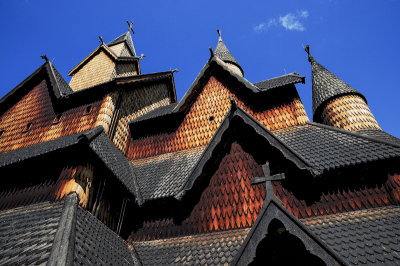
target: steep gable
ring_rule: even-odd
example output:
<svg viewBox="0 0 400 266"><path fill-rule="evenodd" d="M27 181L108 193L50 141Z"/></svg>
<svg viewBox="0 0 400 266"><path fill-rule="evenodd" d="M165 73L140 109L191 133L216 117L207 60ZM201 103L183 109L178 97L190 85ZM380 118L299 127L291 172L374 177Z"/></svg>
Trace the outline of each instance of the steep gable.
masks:
<svg viewBox="0 0 400 266"><path fill-rule="evenodd" d="M306 123L308 119L304 108L294 86L292 85L281 87L286 93L282 96L272 90L262 93L262 91L247 81L240 83L233 79L245 79L230 72L218 63L221 59L211 59L210 66L205 66L199 76L177 106L173 108L172 112L158 119L154 119L159 126L159 130L153 133L150 129L152 121L146 122L139 118L142 123L131 122L131 132L137 132L137 127L142 132L148 129L150 133L146 133L142 136L131 138L126 154L131 159L143 158L170 152L200 147L207 145L230 108L230 98L234 98L238 105L254 117L270 130L274 130ZM175 120L176 126L170 123L163 130L160 125L166 116L175 116L170 120ZM222 73L232 75L231 79L222 76ZM257 96L251 89L258 92Z"/></svg>

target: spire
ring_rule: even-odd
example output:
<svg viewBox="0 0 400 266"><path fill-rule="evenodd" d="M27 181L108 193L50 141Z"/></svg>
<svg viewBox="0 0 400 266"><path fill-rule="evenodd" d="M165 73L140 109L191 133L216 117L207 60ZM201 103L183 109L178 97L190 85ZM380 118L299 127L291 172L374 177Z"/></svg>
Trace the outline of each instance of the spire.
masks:
<svg viewBox="0 0 400 266"><path fill-rule="evenodd" d="M305 49L308 55L308 59L311 64L312 72L312 87L313 109L313 118L314 122L318 122L338 128L350 131L371 130L381 130L380 127L368 106L365 97L359 92L333 74L317 62L310 53L308 44Z"/></svg>
<svg viewBox="0 0 400 266"><path fill-rule="evenodd" d="M314 121L316 115L321 112L325 104L330 100L337 97L344 95L351 94L360 96L366 102L367 102L364 96L359 92L318 63L310 53L309 44L305 48L308 55L308 60L311 64L312 72L312 89L313 111Z"/></svg>
<svg viewBox="0 0 400 266"><path fill-rule="evenodd" d="M131 22L127 21L128 27L129 27L127 32L118 37L109 43L107 45L111 47L120 43L125 42L132 56L136 56L136 54L133 43L131 35L131 31L133 35L134 33L134 32L132 28L133 26L133 22Z"/></svg>
<svg viewBox="0 0 400 266"><path fill-rule="evenodd" d="M236 60L232 55L224 43L222 39L220 30L218 29L217 28L217 32L219 36L217 45L214 52L215 56L216 56L223 61L233 67L238 69L239 70L234 72L238 72L242 75L240 76L244 76L244 74L243 70L239 64Z"/></svg>

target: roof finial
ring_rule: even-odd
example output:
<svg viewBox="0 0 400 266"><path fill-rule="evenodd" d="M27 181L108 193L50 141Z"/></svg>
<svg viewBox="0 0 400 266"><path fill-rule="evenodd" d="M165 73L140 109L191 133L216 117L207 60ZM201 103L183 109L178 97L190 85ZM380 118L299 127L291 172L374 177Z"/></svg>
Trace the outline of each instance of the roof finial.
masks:
<svg viewBox="0 0 400 266"><path fill-rule="evenodd" d="M130 32L131 31L133 35L134 33L134 32L132 28L133 26L133 21L129 22L128 20L126 21L129 27L128 32Z"/></svg>
<svg viewBox="0 0 400 266"><path fill-rule="evenodd" d="M220 29L217 29L217 33L218 33L220 40L221 38L221 33Z"/></svg>
<svg viewBox="0 0 400 266"><path fill-rule="evenodd" d="M49 60L45 54L40 56L42 57L41 58L45 60L47 62L49 62Z"/></svg>
<svg viewBox="0 0 400 266"><path fill-rule="evenodd" d="M104 44L102 36L98 36L99 40L99 41L101 45Z"/></svg>
<svg viewBox="0 0 400 266"><path fill-rule="evenodd" d="M306 53L307 52L308 56L308 60L310 63L313 59L312 55L310 53L310 48L308 44L307 44L305 48Z"/></svg>
<svg viewBox="0 0 400 266"><path fill-rule="evenodd" d="M213 47L209 47L210 54L210 58L214 57L214 52L212 48Z"/></svg>

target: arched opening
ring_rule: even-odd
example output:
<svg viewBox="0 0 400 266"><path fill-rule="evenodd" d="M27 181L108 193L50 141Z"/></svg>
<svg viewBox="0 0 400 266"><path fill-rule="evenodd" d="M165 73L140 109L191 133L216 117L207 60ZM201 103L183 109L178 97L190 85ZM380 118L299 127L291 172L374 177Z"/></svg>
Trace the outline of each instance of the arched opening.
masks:
<svg viewBox="0 0 400 266"><path fill-rule="evenodd" d="M248 265L326 265L322 260L308 251L300 239L288 232L283 224L279 220L275 219L271 221L271 222L268 228L268 233L264 239L258 244L256 251L256 258Z"/></svg>

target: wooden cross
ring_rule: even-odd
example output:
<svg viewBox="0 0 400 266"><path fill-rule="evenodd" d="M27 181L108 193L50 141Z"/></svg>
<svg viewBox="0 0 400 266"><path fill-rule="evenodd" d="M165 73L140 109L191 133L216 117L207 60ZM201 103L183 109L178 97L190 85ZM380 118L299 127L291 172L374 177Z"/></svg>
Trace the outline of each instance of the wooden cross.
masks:
<svg viewBox="0 0 400 266"><path fill-rule="evenodd" d="M102 36L98 36L99 40L99 41L102 45L104 43L103 40Z"/></svg>
<svg viewBox="0 0 400 266"><path fill-rule="evenodd" d="M130 21L126 21L129 27L128 32L131 31L132 31L132 34L134 34L134 32L132 28L133 26L133 21L129 22Z"/></svg>
<svg viewBox="0 0 400 266"><path fill-rule="evenodd" d="M264 177L255 177L251 180L251 184L254 185L259 184L264 182L266 183L267 197L274 195L272 184L272 181L276 181L285 179L285 175L284 173L276 174L271 176L270 173L270 171L269 162L266 162L266 164L262 165L263 173L264 173Z"/></svg>

